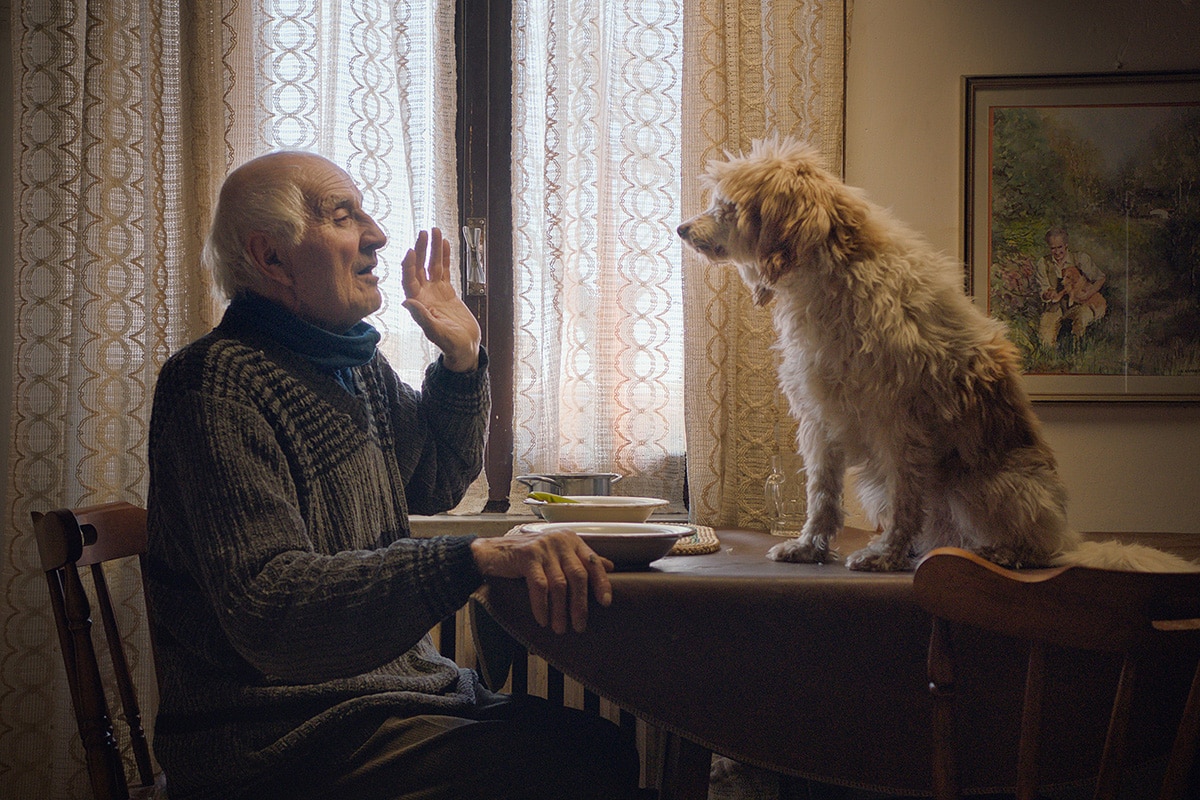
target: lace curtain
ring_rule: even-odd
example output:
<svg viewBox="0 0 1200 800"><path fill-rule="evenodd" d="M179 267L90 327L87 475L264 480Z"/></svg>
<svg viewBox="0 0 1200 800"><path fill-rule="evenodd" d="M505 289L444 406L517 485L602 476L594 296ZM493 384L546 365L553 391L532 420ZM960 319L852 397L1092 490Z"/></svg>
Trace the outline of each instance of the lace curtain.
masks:
<svg viewBox="0 0 1200 800"><path fill-rule="evenodd" d="M683 320L680 243L673 230L680 220L680 111L683 53L681 0L600 3L593 0L528 0L514 4L514 119L513 174L515 342L514 470L519 473L612 471L625 476L618 493L669 498L682 510L684 465Z"/></svg>
<svg viewBox="0 0 1200 800"><path fill-rule="evenodd" d="M217 188L228 168L258 153L281 148L317 150L348 169L365 192L365 203L392 237L379 259L387 301L376 318L389 359L417 384L431 353L400 302L399 262L418 230L438 223L452 236L457 227L454 139L454 2L267 0L180 4L166 0L116 0L74 4L15 0L12 10L15 125L15 354L8 502L0 587L0 780L5 797L73 798L90 795L45 585L31 533L30 511L124 499L145 501L146 437L153 383L166 356L211 328L221 312L197 258ZM142 600L135 563L109 577L123 613L136 616ZM154 685L145 628L134 630L130 656L144 686ZM152 729L155 698L143 698L144 719Z"/></svg>
<svg viewBox="0 0 1200 800"><path fill-rule="evenodd" d="M681 212L684 219L703 210L706 200L697 178L707 162L747 148L753 139L778 132L810 141L822 151L827 169L842 174L844 54L845 17L850 5L842 0L688 0L685 4ZM795 452L795 424L777 387L775 354L770 348L775 339L769 310L757 308L734 270L708 265L690 252L683 253L683 279L688 466L692 521L716 526L765 528L763 484L773 452Z"/></svg>
<svg viewBox="0 0 1200 800"><path fill-rule="evenodd" d="M712 524L753 526L763 524L762 484L773 452L795 449L795 426L776 387L770 312L755 308L735 272L706 264L682 249L673 228L703 207L704 197L696 178L708 160L748 147L752 139L778 132L805 138L822 148L828 168L841 173L845 3L841 1L762 0L738 2L662 0L602 4L583 0L531 0L514 4L514 253L516 265L516 395L514 461L517 472L613 471L628 476L620 492L667 497L679 508L686 469L692 520Z"/></svg>
<svg viewBox="0 0 1200 800"><path fill-rule="evenodd" d="M0 781L6 797L82 798L89 791L31 527L30 511L146 496L146 428L154 378L167 355L211 328L220 313L197 255L219 183L230 166L277 146L316 149L348 168L392 239L381 259L387 305L373 321L385 332L385 351L410 381L430 355L397 300L399 259L419 228L435 224L455 232L453 3L357 2L109 0L76 4L13 0L11 52L15 81L15 347L7 517L0 544ZM705 265L680 250L672 229L704 201L695 180L705 161L774 129L819 140L833 167L840 164L842 2L629 2L513 3L519 130L514 135L518 260L518 469L605 470L649 476L624 491L681 498L685 439L693 519L710 524L752 524L761 510L761 484L769 451L792 444L785 410L775 391L768 315L752 306L734 273ZM135 568L112 577L117 602L131 610L141 606ZM154 684L144 629L129 653L146 686ZM147 696L142 709L151 726L156 702Z"/></svg>

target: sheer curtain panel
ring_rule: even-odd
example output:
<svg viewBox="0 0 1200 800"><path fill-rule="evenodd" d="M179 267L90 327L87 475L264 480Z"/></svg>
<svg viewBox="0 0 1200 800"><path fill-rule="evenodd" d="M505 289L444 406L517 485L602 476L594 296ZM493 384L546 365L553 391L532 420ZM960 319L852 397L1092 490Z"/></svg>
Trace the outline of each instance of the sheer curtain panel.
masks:
<svg viewBox="0 0 1200 800"><path fill-rule="evenodd" d="M821 149L831 170L842 172L844 0L688 0L627 0L599 3L582 0L526 0L513 4L514 98L513 169L515 365L514 461L516 472L612 471L628 476L619 492L667 497L678 510L683 499L685 466L691 518L704 524L763 525L763 480L773 452L795 449L795 425L777 388L770 311L756 308L732 269L707 264L682 249L673 229L708 202L696 180L709 160L748 147L753 139L777 133L805 138Z"/></svg>
<svg viewBox="0 0 1200 800"><path fill-rule="evenodd" d="M515 341L514 469L518 472L615 472L625 476L618 493L665 497L682 510L684 467L683 324L681 248L674 230L680 219L681 103L683 45L682 0L522 0L513 4L514 84L513 177ZM515 500L524 497L523 487L514 486Z"/></svg>
<svg viewBox="0 0 1200 800"><path fill-rule="evenodd" d="M146 484L146 434L153 383L166 356L211 328L221 312L197 258L218 186L229 167L274 148L317 150L346 168L364 189L366 204L392 238L380 259L386 307L371 320L385 333L384 351L409 381L418 381L431 353L400 303L399 261L419 229L439 224L456 243L454 2L242 0L110 0L72 3L13 0L11 60L15 87L14 207L14 371L7 513L0 580L0 784L5 798L75 798L89 795L45 585L32 538L30 511L120 499L144 503ZM120 605L140 602L136 568L112 579ZM138 630L130 656L144 677L149 676L146 631ZM144 698L144 719L153 725L154 698Z"/></svg>
<svg viewBox="0 0 1200 800"><path fill-rule="evenodd" d="M821 149L827 169L842 174L844 54L844 30L848 4L842 0L689 0L684 5L683 160L681 202L683 219L702 211L708 200L696 179L709 161L747 149L752 140L775 134L796 136ZM773 452L796 450L795 424L777 387L774 333L769 308L756 308L735 270L706 263L690 252L683 253L683 292L685 311L685 368L690 514L693 521L716 526L765 527L763 485Z"/></svg>
<svg viewBox="0 0 1200 800"><path fill-rule="evenodd" d="M6 798L83 798L90 794L44 579L33 540L30 512L121 499L142 502L146 484L146 433L155 376L167 354L209 328L215 317L207 278L196 270L199 223L226 162L219 110L219 85L204 73L203 52L214 43L206 32L220 29L220 18L170 2L47 3L30 1L13 3L11 53L15 89L14 196L14 362L6 517L0 580L5 600L0 609L0 779ZM141 590L135 562L109 576L118 611L127 610ZM153 685L145 626L133 628L131 664L144 684ZM184 112L193 115L188 137L183 139Z"/></svg>

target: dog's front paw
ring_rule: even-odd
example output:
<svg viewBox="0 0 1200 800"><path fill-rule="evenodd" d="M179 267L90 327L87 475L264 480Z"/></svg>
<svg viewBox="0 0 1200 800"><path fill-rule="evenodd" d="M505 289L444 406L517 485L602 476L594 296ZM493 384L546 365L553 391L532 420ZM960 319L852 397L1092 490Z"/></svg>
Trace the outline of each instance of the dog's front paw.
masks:
<svg viewBox="0 0 1200 800"><path fill-rule="evenodd" d="M827 539L823 537L815 537L807 535L802 535L797 538L784 541L772 547L767 553L767 557L772 560L799 563L824 563L830 559L830 553Z"/></svg>
<svg viewBox="0 0 1200 800"><path fill-rule="evenodd" d="M896 552L894 548L878 547L873 543L849 555L846 559L846 567L853 570L882 572L893 571L906 571L912 569L912 558L905 552Z"/></svg>

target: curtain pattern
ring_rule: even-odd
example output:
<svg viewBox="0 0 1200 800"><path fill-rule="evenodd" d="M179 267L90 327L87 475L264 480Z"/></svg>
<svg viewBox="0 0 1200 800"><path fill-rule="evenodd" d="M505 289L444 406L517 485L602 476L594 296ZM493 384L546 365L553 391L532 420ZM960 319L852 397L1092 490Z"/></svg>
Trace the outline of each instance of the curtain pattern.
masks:
<svg viewBox="0 0 1200 800"><path fill-rule="evenodd" d="M18 122L14 169L15 247L15 355L10 455L0 613L0 782L12 797L83 797L89 794L44 579L32 538L30 511L123 498L144 499L146 432L154 377L167 354L211 325L213 311L205 278L182 267L194 260L198 249L191 220L209 195L214 151L200 130L181 148L179 114L182 107L180 13L177 5L111 1L99 13L85 4L20 3L13 6L13 57ZM120 613L140 617L140 580L131 563L110 577ZM145 627L133 629L132 666L152 686Z"/></svg>
<svg viewBox="0 0 1200 800"><path fill-rule="evenodd" d="M458 254L455 154L456 85L454 55L454 0L415 4L401 0L357 0L353 4L317 0L274 0L255 3L243 35L253 44L250 68L234 77L252 87L230 112L251 138L234 162L271 150L295 149L320 153L350 172L364 193L364 206L390 237L377 266L384 306L370 320L384 335L380 347L404 380L419 387L425 366L438 354L401 306L400 261L420 230L439 225Z"/></svg>
<svg viewBox="0 0 1200 800"><path fill-rule="evenodd" d="M157 0L14 1L11 57L15 76L15 351L7 519L0 543L0 782L7 797L87 797L81 752L31 530L30 511L118 499L145 500L146 434L153 381L166 356L213 326L220 310L197 258L217 189L228 168L259 152L284 146L318 150L349 169L392 238L384 260L397 264L419 228L442 223L454 244L453 3ZM711 524L753 524L761 510L761 483L768 453L791 444L791 426L775 388L769 316L751 305L736 276L683 253L672 229L703 205L695 178L707 160L769 131L787 131L819 140L832 168L841 165L841 2L515 3L514 36L525 63L517 65L516 204L520 349L518 467L530 469L607 469L650 476L625 492L681 498L685 428L693 519ZM399 280L384 277L388 305L378 319L390 359L402 370L429 357L398 303ZM135 568L112 576L115 598L128 614L141 607ZM150 686L146 631L134 634L130 657ZM537 411L542 385L566 386ZM146 697L143 718L153 722L154 698Z"/></svg>
<svg viewBox="0 0 1200 800"><path fill-rule="evenodd" d="M685 448L682 357L683 325L680 242L673 231L679 220L680 98L683 57L680 0L598 3L593 0L525 0L513 4L514 96L513 190L515 286L516 393L514 461L516 473L612 471L626 476L619 493L669 498L682 510Z"/></svg>
<svg viewBox="0 0 1200 800"><path fill-rule="evenodd" d="M709 161L748 149L752 140L774 134L792 135L810 142L822 151L827 169L842 174L844 36L846 0L699 0L685 3L683 97L683 219L702 211L707 200L697 178ZM716 526L765 527L763 484L773 452L794 451L796 426L777 387L775 354L770 348L775 339L769 310L755 307L748 292L733 269L710 266L688 251L683 254L686 345L685 370L690 514L693 521Z"/></svg>
<svg viewBox="0 0 1200 800"><path fill-rule="evenodd" d="M832 170L841 172L844 2L791 0L595 3L578 0L531 0L514 4L514 194L517 404L514 422L516 472L613 471L634 476L620 491L668 497L678 508L683 499L684 451L692 519L711 524L762 525L762 484L772 452L794 449L794 426L776 384L770 313L754 307L734 272L705 265L680 246L673 227L703 206L697 177L707 161L772 133L794 134L818 145Z"/></svg>
<svg viewBox="0 0 1200 800"><path fill-rule="evenodd" d="M90 795L43 575L31 533L30 511L124 499L142 503L146 488L146 440L153 384L165 358L212 327L220 313L208 276L198 268L199 250L220 181L231 166L268 149L297 148L318 151L347 168L365 190L365 202L394 240L380 260L388 307L372 320L385 332L384 350L409 380L418 380L430 353L402 306L398 263L419 229L441 223L455 245L454 108L453 2L287 2L116 0L48 3L16 0L12 14L17 136L15 151L15 356L7 516L0 586L0 773L5 797L72 798ZM132 562L109 576L121 614L141 617L140 578ZM145 627L133 630L130 657L143 686L153 686ZM152 728L155 697L143 697L144 722Z"/></svg>

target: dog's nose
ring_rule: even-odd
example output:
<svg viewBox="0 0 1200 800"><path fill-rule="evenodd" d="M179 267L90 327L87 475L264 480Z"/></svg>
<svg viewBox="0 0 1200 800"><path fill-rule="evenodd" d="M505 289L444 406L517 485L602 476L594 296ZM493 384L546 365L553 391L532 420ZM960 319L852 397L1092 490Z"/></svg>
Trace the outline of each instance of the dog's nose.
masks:
<svg viewBox="0 0 1200 800"><path fill-rule="evenodd" d="M690 224L685 222L681 224L677 227L677 234L682 238L686 239L691 228Z"/></svg>

